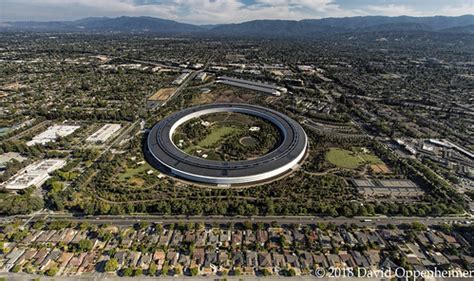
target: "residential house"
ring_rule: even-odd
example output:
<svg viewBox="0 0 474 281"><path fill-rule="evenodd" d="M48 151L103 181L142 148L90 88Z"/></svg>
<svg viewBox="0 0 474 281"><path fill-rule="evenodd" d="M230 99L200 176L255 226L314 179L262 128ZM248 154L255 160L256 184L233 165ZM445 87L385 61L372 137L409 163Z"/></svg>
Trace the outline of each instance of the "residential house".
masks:
<svg viewBox="0 0 474 281"><path fill-rule="evenodd" d="M329 267L338 268L344 268L345 266L342 261L338 254L326 254L326 258L328 261Z"/></svg>
<svg viewBox="0 0 474 281"><path fill-rule="evenodd" d="M303 269L309 269L313 268L314 264L313 256L310 252L304 251L302 251L299 256L300 263L300 267Z"/></svg>
<svg viewBox="0 0 474 281"><path fill-rule="evenodd" d="M206 255L205 260L203 266L203 273L206 275L210 275L216 273L218 268L217 266L218 264L218 257L216 252L207 252Z"/></svg>
<svg viewBox="0 0 474 281"><path fill-rule="evenodd" d="M313 258L314 264L316 268L328 268L329 266L329 265L325 256L326 255L320 254L313 254Z"/></svg>
<svg viewBox="0 0 474 281"><path fill-rule="evenodd" d="M173 268L177 265L179 257L179 252L171 250L167 252L166 259L167 263L168 261L169 266Z"/></svg>
<svg viewBox="0 0 474 281"><path fill-rule="evenodd" d="M283 254L276 253L272 253L272 263L275 267L280 268L286 268L286 264L285 257Z"/></svg>
<svg viewBox="0 0 474 281"><path fill-rule="evenodd" d="M153 260L157 265L157 269L160 271L165 261L166 257L165 252L162 250L156 250L154 253L152 258Z"/></svg>
<svg viewBox="0 0 474 281"><path fill-rule="evenodd" d="M288 253L285 253L285 257L286 261L287 264L294 268L300 268L300 264L298 258L299 257L294 254Z"/></svg>
<svg viewBox="0 0 474 281"><path fill-rule="evenodd" d="M200 248L194 250L191 262L190 268L194 268L195 267L199 268L204 264L205 258L205 253L204 249Z"/></svg>
<svg viewBox="0 0 474 281"><path fill-rule="evenodd" d="M359 267L364 268L368 268L370 265L366 257L358 251L351 251L351 254L358 268Z"/></svg>
<svg viewBox="0 0 474 281"><path fill-rule="evenodd" d="M260 269L266 269L270 272L274 271L273 270L273 267L272 258L271 254L267 252L259 252L258 255L258 264Z"/></svg>
<svg viewBox="0 0 474 281"><path fill-rule="evenodd" d="M268 232L265 230L260 229L256 231L256 239L257 243L261 246L264 246L268 239Z"/></svg>
<svg viewBox="0 0 474 281"><path fill-rule="evenodd" d="M141 255L139 260L137 264L137 266L145 270L147 270L148 269L153 257L151 254L147 253Z"/></svg>
<svg viewBox="0 0 474 281"><path fill-rule="evenodd" d="M339 256L341 260L341 261L345 267L354 268L358 267L352 255L345 251L341 251L340 253L339 251Z"/></svg>

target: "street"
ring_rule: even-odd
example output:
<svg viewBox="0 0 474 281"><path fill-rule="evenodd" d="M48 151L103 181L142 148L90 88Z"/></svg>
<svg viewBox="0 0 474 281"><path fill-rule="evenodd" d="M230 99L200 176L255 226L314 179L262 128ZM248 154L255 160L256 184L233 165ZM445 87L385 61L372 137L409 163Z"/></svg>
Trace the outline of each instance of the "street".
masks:
<svg viewBox="0 0 474 281"><path fill-rule="evenodd" d="M462 217L458 216L454 217L388 217L384 216L374 217L355 217L351 218L341 217L299 216L254 216L250 217L242 216L178 216L138 215L110 216L112 215L96 216L77 216L70 214L52 214L45 213L37 214L33 218L30 216L13 216L0 218L0 221L8 221L15 219L35 221L40 220L65 220L79 222L86 222L96 224L109 224L125 226L132 225L139 222L158 223L168 224L173 223L202 223L213 224L242 223L248 221L255 223L259 222L264 223L270 223L275 222L279 224L314 224L319 222L326 223L330 222L338 225L343 224L356 224L360 226L372 226L392 224L392 225L409 224L415 222L419 222L428 225L433 225L446 223L450 224L457 223L468 224L472 223L473 218L468 216Z"/></svg>

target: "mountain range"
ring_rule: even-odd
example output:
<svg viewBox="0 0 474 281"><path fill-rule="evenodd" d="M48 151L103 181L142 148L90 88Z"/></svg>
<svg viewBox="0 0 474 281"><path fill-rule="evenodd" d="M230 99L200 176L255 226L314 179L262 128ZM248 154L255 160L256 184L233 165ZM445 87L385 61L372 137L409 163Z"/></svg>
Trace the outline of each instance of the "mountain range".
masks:
<svg viewBox="0 0 474 281"><path fill-rule="evenodd" d="M237 37L315 37L321 35L341 33L353 33L387 31L419 31L461 33L474 34L474 14L455 17L438 16L430 17L419 17L401 16L397 17L371 16L338 18L311 19L298 21L288 20L257 20L234 24L208 25L197 25L182 23L175 21L151 17L132 17L124 16L115 18L99 17L86 18L73 21L61 21L39 22L32 21L14 22L0 22L0 32L19 32L23 31L36 32L77 32L98 33L107 32L130 33L151 33L172 36L214 36Z"/></svg>

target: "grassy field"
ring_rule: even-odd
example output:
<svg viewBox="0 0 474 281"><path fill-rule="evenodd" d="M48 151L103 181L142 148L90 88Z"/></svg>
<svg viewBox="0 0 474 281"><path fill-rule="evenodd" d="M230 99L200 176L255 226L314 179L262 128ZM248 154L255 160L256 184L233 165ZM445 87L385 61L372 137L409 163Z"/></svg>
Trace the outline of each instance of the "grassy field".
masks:
<svg viewBox="0 0 474 281"><path fill-rule="evenodd" d="M192 145L188 147L184 150L186 153L191 153L193 150L203 148L214 148L213 146L219 143L227 137L232 134L236 133L241 130L240 129L235 127L231 127L223 126L224 127L219 127L212 130L212 132L208 135L195 146Z"/></svg>
<svg viewBox="0 0 474 281"><path fill-rule="evenodd" d="M123 173L118 176L118 179L121 181L127 181L132 178L135 177L141 173L151 169L153 168L147 163L144 164L132 169L128 169Z"/></svg>
<svg viewBox="0 0 474 281"><path fill-rule="evenodd" d="M219 142L225 137L232 134L236 133L240 129L233 127L219 127L217 128L212 130L212 131L208 136L198 143L198 146L203 147L210 147Z"/></svg>
<svg viewBox="0 0 474 281"><path fill-rule="evenodd" d="M331 148L326 155L326 160L340 168L355 169L365 164L379 164L383 163L378 157L370 153L364 153L363 151L359 151L355 150L351 151L338 148Z"/></svg>

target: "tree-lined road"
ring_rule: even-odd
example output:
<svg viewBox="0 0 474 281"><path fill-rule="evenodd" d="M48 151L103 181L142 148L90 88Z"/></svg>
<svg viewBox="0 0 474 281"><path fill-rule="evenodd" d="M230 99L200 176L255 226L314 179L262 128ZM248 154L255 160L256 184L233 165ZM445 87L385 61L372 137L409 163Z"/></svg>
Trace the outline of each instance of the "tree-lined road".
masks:
<svg viewBox="0 0 474 281"><path fill-rule="evenodd" d="M230 217L224 216L168 216L140 215L112 216L108 215L100 216L75 216L71 214L44 214L37 214L32 220L30 216L14 216L1 218L0 221L6 221L14 219L21 219L34 221L39 220L65 220L79 222L87 222L97 224L103 224L124 225L122 226L132 225L138 222L159 223L186 223L190 222L195 223L221 224L230 223L256 222L269 223L276 222L279 224L314 224L320 222L327 223L331 222L338 225L354 223L358 225L370 226L391 224L395 225L408 224L415 222L420 222L427 225L433 225L446 223L450 224L455 223L469 224L473 222L473 218L468 216L464 217L438 217L434 218L428 217L356 217L352 218L340 217L335 218L331 217L299 216L255 216L251 217L239 216L234 216Z"/></svg>

